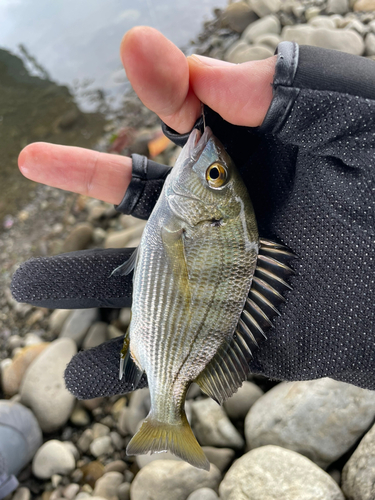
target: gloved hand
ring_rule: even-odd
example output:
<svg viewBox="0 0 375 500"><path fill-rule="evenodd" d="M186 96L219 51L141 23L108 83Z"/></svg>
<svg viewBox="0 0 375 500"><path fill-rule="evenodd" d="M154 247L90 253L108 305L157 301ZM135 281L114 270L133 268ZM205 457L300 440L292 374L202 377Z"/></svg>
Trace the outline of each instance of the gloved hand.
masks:
<svg viewBox="0 0 375 500"><path fill-rule="evenodd" d="M183 132L199 114L198 98L222 115L207 109L206 122L225 146L241 172L252 199L261 236L284 243L297 254L296 275L292 280L293 290L289 292L272 329L251 362L251 371L279 380L304 380L328 376L366 388L375 389L374 322L374 213L375 101L375 62L338 52L284 42L279 45L272 102L269 107L266 86L274 60L232 65L205 59L190 58L190 91L181 64L154 68L169 86L142 86L151 65L144 64L147 51L134 33L127 41L126 72L143 101L163 118L165 133L179 144L188 136L174 131ZM12 290L17 300L52 308L121 307L130 305L131 277L108 277L113 269L125 260L132 250L95 250L29 261L18 270L14 278ZM118 381L119 353L123 340L115 340L79 354L71 362L66 373L67 387L80 399L127 392L126 380ZM134 177L120 206L126 213L148 215L160 191L157 177L165 178L166 171L144 163L141 178ZM168 54L168 61L175 48L161 49L167 42L151 30L152 48L158 53ZM162 94L153 102L157 88L169 95L172 89L180 89L185 80L185 89L168 108ZM129 62L129 52L137 50L137 67Z"/></svg>

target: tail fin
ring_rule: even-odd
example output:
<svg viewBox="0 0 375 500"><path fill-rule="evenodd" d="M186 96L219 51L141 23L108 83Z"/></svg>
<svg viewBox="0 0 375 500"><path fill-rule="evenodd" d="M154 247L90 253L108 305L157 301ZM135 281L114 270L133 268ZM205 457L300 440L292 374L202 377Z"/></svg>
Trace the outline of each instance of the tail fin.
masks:
<svg viewBox="0 0 375 500"><path fill-rule="evenodd" d="M184 413L180 423L173 425L154 420L150 413L146 418L140 429L134 436L129 443L126 450L127 455L138 455L145 454L151 451L151 453L169 451L194 466L205 470L209 470L210 464L203 451L196 439Z"/></svg>

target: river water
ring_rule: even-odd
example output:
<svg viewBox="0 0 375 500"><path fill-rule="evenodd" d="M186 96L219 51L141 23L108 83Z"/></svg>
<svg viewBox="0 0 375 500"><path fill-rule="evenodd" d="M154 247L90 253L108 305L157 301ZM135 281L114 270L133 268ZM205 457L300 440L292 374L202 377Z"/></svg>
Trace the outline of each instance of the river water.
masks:
<svg viewBox="0 0 375 500"><path fill-rule="evenodd" d="M185 47L202 31L204 21L210 19L214 8L223 8L229 0L22 0L0 0L0 233L7 214L12 214L22 207L33 194L33 183L23 178L17 169L17 158L21 149L30 142L42 141L86 147L93 147L102 134L105 123L104 111L121 108L122 97L129 87L119 56L119 46L124 33L135 25L149 25L158 29L178 46Z"/></svg>

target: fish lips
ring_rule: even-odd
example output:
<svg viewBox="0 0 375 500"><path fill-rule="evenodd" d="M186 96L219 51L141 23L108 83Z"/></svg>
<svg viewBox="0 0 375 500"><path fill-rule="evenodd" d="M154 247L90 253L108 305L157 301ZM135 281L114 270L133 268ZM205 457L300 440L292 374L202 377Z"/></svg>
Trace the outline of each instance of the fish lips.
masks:
<svg viewBox="0 0 375 500"><path fill-rule="evenodd" d="M198 161L200 157L208 143L213 137L213 133L210 127L206 127L203 133L203 135L198 129L194 129L191 133L185 146L181 154L182 156L182 162L185 167Z"/></svg>

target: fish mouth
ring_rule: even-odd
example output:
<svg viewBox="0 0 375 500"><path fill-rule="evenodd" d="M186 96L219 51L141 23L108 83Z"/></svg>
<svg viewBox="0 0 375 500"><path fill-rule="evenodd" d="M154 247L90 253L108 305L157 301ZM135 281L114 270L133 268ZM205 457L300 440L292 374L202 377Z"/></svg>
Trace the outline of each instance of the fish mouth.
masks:
<svg viewBox="0 0 375 500"><path fill-rule="evenodd" d="M193 130L190 135L187 142L184 147L184 163L196 163L200 157L207 144L213 135L212 131L210 127L206 127L203 134L197 129Z"/></svg>

